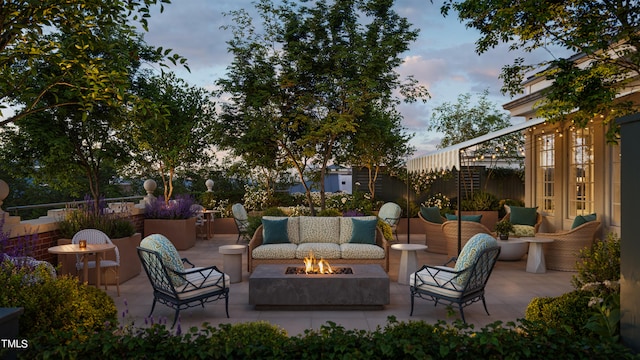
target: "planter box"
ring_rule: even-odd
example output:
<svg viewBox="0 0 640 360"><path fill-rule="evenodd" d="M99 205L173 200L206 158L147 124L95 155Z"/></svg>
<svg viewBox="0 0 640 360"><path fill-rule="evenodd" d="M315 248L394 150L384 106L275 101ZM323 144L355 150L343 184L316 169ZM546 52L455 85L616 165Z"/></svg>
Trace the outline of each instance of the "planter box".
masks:
<svg viewBox="0 0 640 360"><path fill-rule="evenodd" d="M407 224L407 218L400 218L398 224L398 229L397 227L398 234L407 234L407 229L412 234L424 234L424 227L421 220L417 218L410 218ZM408 228L409 225L409 229Z"/></svg>
<svg viewBox="0 0 640 360"><path fill-rule="evenodd" d="M237 227L233 218L217 218L213 220L212 232L215 234L238 234Z"/></svg>
<svg viewBox="0 0 640 360"><path fill-rule="evenodd" d="M117 246L120 254L119 282L121 284L141 273L141 264L138 256L136 247L139 246L141 239L141 234L137 233L129 237L115 239L111 239L113 243ZM61 267L59 273L76 275L76 255L58 255L58 263ZM106 271L102 277L101 282L111 285L116 285L115 274L111 271ZM95 269L89 269L89 284L95 284ZM58 239L58 245L70 244L72 239ZM106 259L111 260L115 260L115 252L107 252Z"/></svg>
<svg viewBox="0 0 640 360"><path fill-rule="evenodd" d="M196 237L196 217L188 219L144 219L144 237L145 237L151 234L161 234L165 236L173 243L177 250L187 250L195 245Z"/></svg>

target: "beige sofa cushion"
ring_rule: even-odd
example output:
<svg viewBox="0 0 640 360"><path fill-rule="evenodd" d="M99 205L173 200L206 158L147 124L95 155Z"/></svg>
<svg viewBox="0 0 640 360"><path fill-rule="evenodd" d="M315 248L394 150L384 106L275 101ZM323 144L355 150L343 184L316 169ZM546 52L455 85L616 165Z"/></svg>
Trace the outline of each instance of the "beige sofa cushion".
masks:
<svg viewBox="0 0 640 360"><path fill-rule="evenodd" d="M296 244L300 244L300 238L299 225L300 217L288 217L268 216L264 216L263 219L270 220L276 220L287 219L287 235L290 243Z"/></svg>
<svg viewBox="0 0 640 360"><path fill-rule="evenodd" d="M314 257L319 260L321 258L326 260L331 259L341 259L341 254L340 245L333 243L303 243L298 246L296 253L296 259L303 259L308 256L310 252L313 252Z"/></svg>
<svg viewBox="0 0 640 360"><path fill-rule="evenodd" d="M340 221L341 217L317 217L303 216L299 218L300 240L300 244L309 243L331 243L338 244L340 237Z"/></svg>
<svg viewBox="0 0 640 360"><path fill-rule="evenodd" d="M275 244L261 245L257 247L251 252L251 256L255 259L295 259L297 246L296 244L287 243L285 244Z"/></svg>
<svg viewBox="0 0 640 360"><path fill-rule="evenodd" d="M383 248L379 246L375 245L355 243L340 244L341 258L346 259L385 259L385 252Z"/></svg>
<svg viewBox="0 0 640 360"><path fill-rule="evenodd" d="M345 244L350 242L352 236L353 230L353 222L351 217L340 217L340 233L339 244ZM362 220L375 220L378 218L375 216L364 216L362 217L357 217L357 219ZM375 238L373 241L375 242Z"/></svg>

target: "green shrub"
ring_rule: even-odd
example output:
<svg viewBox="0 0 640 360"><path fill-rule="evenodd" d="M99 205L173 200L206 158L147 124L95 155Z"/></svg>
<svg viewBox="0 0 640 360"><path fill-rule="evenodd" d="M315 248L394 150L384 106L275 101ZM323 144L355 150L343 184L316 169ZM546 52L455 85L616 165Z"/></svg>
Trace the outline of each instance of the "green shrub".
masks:
<svg viewBox="0 0 640 360"><path fill-rule="evenodd" d="M483 191L475 191L470 198L463 199L461 202L461 206L462 210L475 211L490 211L499 210L499 202L498 198L494 195L490 193Z"/></svg>
<svg viewBox="0 0 640 360"><path fill-rule="evenodd" d="M534 298L529 304L525 312L525 319L532 322L537 322L543 327L558 329L566 326L572 329L577 333L581 334L590 335L590 332L584 328L591 316L591 311L588 305L591 293L586 291L576 290L557 297L542 297Z"/></svg>
<svg viewBox="0 0 640 360"><path fill-rule="evenodd" d="M127 237L135 234L135 226L130 220L121 214L111 213L103 213L97 214L91 211L84 209L70 211L66 214L64 219L58 222L59 231L63 238L72 238L79 230L91 228L100 230L113 239Z"/></svg>
<svg viewBox="0 0 640 360"><path fill-rule="evenodd" d="M316 216L321 217L338 217L342 216L342 212L337 209L329 208L327 208L327 209L319 211L316 214Z"/></svg>
<svg viewBox="0 0 640 360"><path fill-rule="evenodd" d="M579 260L576 265L577 274L573 276L571 281L573 286L577 289L582 288L585 284L596 283L603 283L608 280L611 281L616 281L620 279L620 240L615 233L609 233L606 240L595 242L590 248L586 248L580 251Z"/></svg>
<svg viewBox="0 0 640 360"><path fill-rule="evenodd" d="M283 210L278 207L271 207L266 209L262 212L262 216L287 216Z"/></svg>
<svg viewBox="0 0 640 360"><path fill-rule="evenodd" d="M257 229L262 224L260 216L248 216L248 222L249 224L247 230L249 237L252 237Z"/></svg>
<svg viewBox="0 0 640 360"><path fill-rule="evenodd" d="M0 286L2 290L0 297L0 307L24 307L24 312L20 318L20 336L29 339L35 338L43 333L49 333L53 330L66 331L72 331L83 336L95 331L103 330L106 324L116 325L117 321L117 311L113 300L104 292L94 287L78 283L78 279L67 276L52 278L43 266L32 270L25 268L19 268L8 262L3 262L0 269ZM38 272L38 282L25 282L25 279L33 278L32 271Z"/></svg>
<svg viewBox="0 0 640 360"><path fill-rule="evenodd" d="M225 324L214 327L206 324L199 328L193 327L184 333L179 329L172 331L160 324L144 329L130 328L120 331L102 331L89 334L85 340L79 340L67 332L56 335L49 333L30 343L28 349L19 355L26 359L55 358L94 358L98 356L102 359L279 359L351 359L355 360L400 359L537 359L555 358L560 355L570 359L631 359L636 358L629 349L619 344L581 336L567 329L545 329L525 321L520 324L495 322L479 330L460 322L428 324L422 321L398 322L391 317L387 326L374 331L358 330L348 330L331 322L317 330L308 330L303 334L289 338L284 330L264 322Z"/></svg>

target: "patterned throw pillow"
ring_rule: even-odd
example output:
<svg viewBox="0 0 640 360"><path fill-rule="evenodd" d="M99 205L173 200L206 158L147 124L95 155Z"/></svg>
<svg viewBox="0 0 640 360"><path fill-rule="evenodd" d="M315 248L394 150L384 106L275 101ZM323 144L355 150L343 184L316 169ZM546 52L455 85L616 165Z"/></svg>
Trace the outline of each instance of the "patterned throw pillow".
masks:
<svg viewBox="0 0 640 360"><path fill-rule="evenodd" d="M140 247L158 252L160 254L164 267L172 269L178 272L184 272L184 266L180 256L174 245L164 235L158 234L151 234L143 239L140 244ZM186 281L181 277L170 271L169 274L175 286L182 286Z"/></svg>
<svg viewBox="0 0 640 360"><path fill-rule="evenodd" d="M480 233L471 237L467 243L466 243L457 259L455 266L455 271L461 271L469 267L474 264L477 258L482 251L490 247L497 246L497 240L492 236L484 233ZM467 281L470 274L467 272L458 277L457 282L463 284Z"/></svg>
<svg viewBox="0 0 640 360"><path fill-rule="evenodd" d="M262 218L263 232L263 244L274 244L289 243L287 228L288 226L288 218L286 218L275 220L269 220Z"/></svg>
<svg viewBox="0 0 640 360"><path fill-rule="evenodd" d="M535 236L535 228L534 226L524 225L513 225L514 229L513 233L512 234L519 237L531 237Z"/></svg>
<svg viewBox="0 0 640 360"><path fill-rule="evenodd" d="M377 224L377 220L361 220L356 218L352 218L353 225L353 229L352 236L349 243L354 243L367 244L376 245L375 233Z"/></svg>

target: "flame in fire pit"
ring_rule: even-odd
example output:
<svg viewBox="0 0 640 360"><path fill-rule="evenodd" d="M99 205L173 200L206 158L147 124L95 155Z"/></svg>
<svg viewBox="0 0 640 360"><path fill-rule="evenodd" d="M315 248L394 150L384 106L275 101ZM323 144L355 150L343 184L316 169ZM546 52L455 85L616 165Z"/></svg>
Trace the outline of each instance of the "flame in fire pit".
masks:
<svg viewBox="0 0 640 360"><path fill-rule="evenodd" d="M317 260L312 252L310 250L309 256L304 258L305 272L306 274L315 273L325 274L334 273L331 267L327 261L323 259Z"/></svg>

